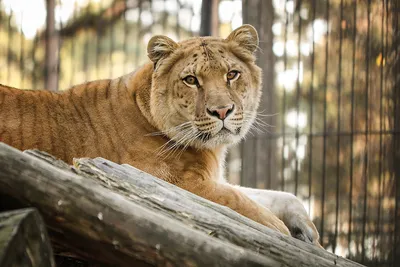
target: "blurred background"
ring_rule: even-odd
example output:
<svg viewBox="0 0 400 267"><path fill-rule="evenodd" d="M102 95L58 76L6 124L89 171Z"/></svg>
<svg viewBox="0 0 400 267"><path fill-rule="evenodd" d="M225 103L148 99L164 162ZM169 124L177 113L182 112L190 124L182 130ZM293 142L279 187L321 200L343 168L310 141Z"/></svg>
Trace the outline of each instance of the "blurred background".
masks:
<svg viewBox="0 0 400 267"><path fill-rule="evenodd" d="M114 78L132 71L147 61L146 44L153 34L165 34L175 40L201 35L227 36L231 30L247 22L256 27L260 36L260 48L258 52L258 63L264 70L263 96L256 128L243 143L231 149L227 161L227 177L231 182L251 187L276 189L294 193L301 199L320 233L323 245L327 250L370 266L400 266L400 30L400 0L151 0L0 0L0 83L26 89L62 90L85 81L106 78Z"/></svg>

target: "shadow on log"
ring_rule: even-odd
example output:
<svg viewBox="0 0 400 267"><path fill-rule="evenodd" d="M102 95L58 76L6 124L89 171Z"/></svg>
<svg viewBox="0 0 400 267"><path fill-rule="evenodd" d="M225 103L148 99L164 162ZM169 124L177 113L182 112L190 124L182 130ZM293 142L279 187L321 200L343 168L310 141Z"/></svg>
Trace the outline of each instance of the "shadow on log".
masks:
<svg viewBox="0 0 400 267"><path fill-rule="evenodd" d="M23 210L19 210L0 213L0 266L9 267L29 266L36 267L55 267L52 251L48 238L46 228L38 212L33 209L25 209Z"/></svg>
<svg viewBox="0 0 400 267"><path fill-rule="evenodd" d="M358 264L269 229L238 214L228 208L206 200L127 165L119 165L101 158L91 159L77 159L72 167L40 151L28 151L24 153L0 143L0 194L15 199L22 204L34 206L40 211L46 222L54 245L57 250L90 261L95 261L105 265L118 266L362 266Z"/></svg>

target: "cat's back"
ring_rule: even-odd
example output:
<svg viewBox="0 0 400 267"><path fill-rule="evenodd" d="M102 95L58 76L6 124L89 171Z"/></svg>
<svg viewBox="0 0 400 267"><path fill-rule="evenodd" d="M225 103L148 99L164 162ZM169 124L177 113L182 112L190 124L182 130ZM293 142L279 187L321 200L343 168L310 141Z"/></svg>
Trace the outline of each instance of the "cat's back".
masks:
<svg viewBox="0 0 400 267"><path fill-rule="evenodd" d="M43 90L23 90L0 84L0 141L22 150L36 148L41 148L46 151L51 150L51 141L42 139L44 132L48 131L52 123L49 117L54 111L54 104L59 96L55 93ZM48 121L46 125L43 124Z"/></svg>

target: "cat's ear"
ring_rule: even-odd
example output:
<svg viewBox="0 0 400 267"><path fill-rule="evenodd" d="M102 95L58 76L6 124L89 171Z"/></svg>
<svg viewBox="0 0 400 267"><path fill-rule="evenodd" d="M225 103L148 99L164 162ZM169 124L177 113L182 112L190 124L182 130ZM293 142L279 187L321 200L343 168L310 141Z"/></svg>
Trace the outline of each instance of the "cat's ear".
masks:
<svg viewBox="0 0 400 267"><path fill-rule="evenodd" d="M156 64L160 59L165 57L172 53L174 50L178 48L178 44L168 37L166 36L161 35L157 35L152 37L148 43L147 50L148 56L152 62Z"/></svg>
<svg viewBox="0 0 400 267"><path fill-rule="evenodd" d="M235 42L247 50L251 53L254 53L258 47L259 43L259 40L258 35L256 29L252 26L248 24L245 24L238 28L233 31L226 39L228 41Z"/></svg>

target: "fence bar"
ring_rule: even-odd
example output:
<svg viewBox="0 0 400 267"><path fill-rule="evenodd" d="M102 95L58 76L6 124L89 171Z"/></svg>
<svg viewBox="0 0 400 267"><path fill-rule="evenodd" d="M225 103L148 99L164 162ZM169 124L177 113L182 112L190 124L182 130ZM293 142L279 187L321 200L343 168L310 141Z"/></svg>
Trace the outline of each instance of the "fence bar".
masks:
<svg viewBox="0 0 400 267"><path fill-rule="evenodd" d="M382 133L383 129L383 71L384 62L386 62L386 52L384 44L384 30L385 8L386 0L383 0L382 3L381 32L380 41L381 51L380 74L380 88L379 111L379 127L380 131L379 138L379 151L378 174L378 199L377 220L376 231L375 233L373 247L373 253L372 257L375 261L376 265L378 261L378 257L376 257L376 243L379 236L380 238L381 218L381 213L382 191L383 190L382 183L382 178L383 148L382 150L383 144L383 137Z"/></svg>
<svg viewBox="0 0 400 267"><path fill-rule="evenodd" d="M296 133L295 134L295 154L294 152L295 158L295 183L294 194L297 195L298 187L298 177L299 162L297 153L299 144L299 123L300 101L300 74L301 52L301 42L302 24L302 20L300 12L299 11L298 13L298 17L299 21L298 28L298 46L297 67L297 71L296 92L296 119L297 121L295 129ZM299 0L297 3L297 7L296 8L300 11L302 2L303 1Z"/></svg>
<svg viewBox="0 0 400 267"><path fill-rule="evenodd" d="M322 132L315 132L311 134L304 134L308 137L312 136L315 137L337 137L338 134L343 137L344 136L352 136L350 135L357 136L365 136L366 133L363 131L353 131L355 132L347 131L338 132L336 131L327 131L325 134L322 130ZM280 132L276 133L269 133L268 135L264 135L264 137L271 138L278 138L283 136L296 138L295 137L295 133L291 132ZM388 130L383 130L382 133L384 135L395 135L400 134L400 131ZM371 136L378 135L379 137L380 132L379 130L370 130L367 134Z"/></svg>
<svg viewBox="0 0 400 267"><path fill-rule="evenodd" d="M284 72L288 71L287 70L287 60L288 62L287 53L287 48L286 44L288 39L288 32L289 16L288 12L286 8L288 1L289 0L285 0L285 20L286 18L285 25L284 46L283 63L284 61ZM285 192L285 167L286 163L285 158L285 146L286 144L285 135L283 135L282 138L281 160L281 190ZM283 87L282 108L282 114L281 118L282 132L285 133L286 131L286 124L285 120L286 114L286 98L287 98L285 85Z"/></svg>
<svg viewBox="0 0 400 267"><path fill-rule="evenodd" d="M322 181L322 186L321 209L321 221L320 232L321 244L323 247L324 239L324 232L325 206L326 170L326 146L327 138L326 134L327 130L327 95L328 79L327 81L328 76L329 46L329 26L327 26L326 40L325 49L325 65L324 88L324 95L323 110L324 108L323 115L323 129L324 134L323 139L323 150ZM329 0L327 0L326 5L326 21L329 22L330 10L330 4Z"/></svg>
<svg viewBox="0 0 400 267"><path fill-rule="evenodd" d="M355 70L356 60L356 47L357 25L357 1L353 1L353 20L352 51L352 65L351 88L351 110L350 141L350 174L349 197L349 211L348 234L348 257L351 257L351 246L352 224L353 208L352 204L353 192L353 178L354 171L353 173L354 163L354 130L355 124L354 126L355 102L355 74L356 68Z"/></svg>
<svg viewBox="0 0 400 267"><path fill-rule="evenodd" d="M337 86L338 90L337 95L338 93L337 102L338 107L337 110L337 129L336 152L336 165L337 163L336 170L336 202L335 217L335 221L334 240L332 248L333 253L335 253L336 249L338 233L339 211L340 204L339 200L340 192L340 179L339 181L340 173L340 151L341 137L339 133L341 132L341 106L342 72L342 58L343 36L342 22L343 20L343 12L344 8L343 4L343 0L340 0L340 12L339 29L340 27L339 33L340 37L339 42L339 56L338 73Z"/></svg>
<svg viewBox="0 0 400 267"><path fill-rule="evenodd" d="M371 0L368 0L367 13L367 25L366 54L366 58L365 62L366 66L365 77L366 81L366 85L365 92L366 90L365 107L365 147L363 167L364 173L363 172L364 182L364 200L363 215L362 238L362 257L361 262L364 263L365 261L365 239L366 231L367 209L368 191L369 171L368 173L369 165L369 159L368 155L369 147L369 140L368 136L369 126L369 81L370 78L369 75L370 67L369 69L370 53L370 24L371 4Z"/></svg>
<svg viewBox="0 0 400 267"><path fill-rule="evenodd" d="M394 55L392 70L393 79L394 107L394 130L399 132L400 128L400 65L400 55L399 57L400 49L400 23L399 19L400 15L400 6L399 1L393 1L392 6L392 22L393 38L392 42ZM400 197L400 160L400 135L398 134L393 136L393 158L394 190L395 203L394 212L394 235L393 257L393 266L398 266L400 263L400 250L399 246L400 238L399 240L400 231L399 227L400 213L399 207Z"/></svg>
<svg viewBox="0 0 400 267"><path fill-rule="evenodd" d="M391 145L388 141L387 145L386 142L383 148L384 162L384 171L383 169L384 177L382 187L384 189L388 187L387 183L386 181L388 176L387 173L389 173L389 177L391 177L390 170L391 168L389 162L389 152ZM385 10L386 12L385 27L386 25L385 42L385 47L387 58L388 60L389 56L389 2L391 0L386 0L387 2ZM391 76L390 72L389 71L385 71L385 77L384 81L386 94L385 95L386 101L389 101L389 94L387 89L391 86L389 80ZM388 125L390 129L390 124L385 121L383 130L386 131L388 127ZM389 259L393 264L393 258ZM387 107L384 112L388 113ZM385 240L389 241L390 237ZM390 136L388 139L391 140ZM382 229L384 229L383 227L382 225ZM392 138L394 137L393 135Z"/></svg>
<svg viewBox="0 0 400 267"><path fill-rule="evenodd" d="M310 119L309 126L309 148L308 155L309 153L308 176L308 207L309 213L311 210L312 185L312 173L313 151L313 117L314 119L313 112L314 112L313 107L314 105L310 104L309 107L309 115ZM309 103L313 103L314 93L314 82L315 60L315 28L312 24L312 43L311 66L311 78L309 96ZM314 23L316 16L317 2L314 0L312 2L312 20Z"/></svg>

